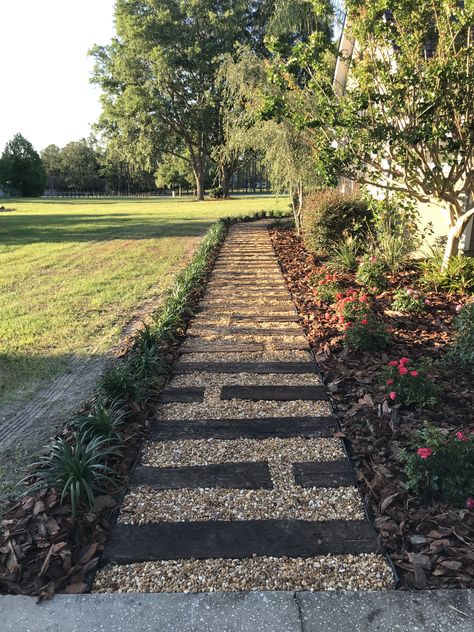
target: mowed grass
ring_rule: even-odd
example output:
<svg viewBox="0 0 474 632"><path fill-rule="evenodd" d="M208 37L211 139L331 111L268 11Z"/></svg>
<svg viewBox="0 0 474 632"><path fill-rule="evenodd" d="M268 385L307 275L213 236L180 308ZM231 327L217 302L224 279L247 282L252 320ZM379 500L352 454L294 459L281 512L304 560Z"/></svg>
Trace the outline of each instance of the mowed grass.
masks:
<svg viewBox="0 0 474 632"><path fill-rule="evenodd" d="M62 372L71 358L105 353L117 342L123 328L144 301L160 295L169 285L176 273L191 255L205 231L219 217L242 214L264 209L285 210L287 200L261 196L224 201L193 202L187 199L117 200L9 200L1 202L16 212L0 214L0 404L25 399L44 382Z"/></svg>

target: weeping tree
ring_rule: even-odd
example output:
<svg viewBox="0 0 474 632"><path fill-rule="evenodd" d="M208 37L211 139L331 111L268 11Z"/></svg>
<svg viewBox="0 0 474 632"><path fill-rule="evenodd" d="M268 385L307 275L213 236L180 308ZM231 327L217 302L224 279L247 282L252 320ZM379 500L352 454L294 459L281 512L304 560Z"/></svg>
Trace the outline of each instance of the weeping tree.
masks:
<svg viewBox="0 0 474 632"><path fill-rule="evenodd" d="M190 164L195 179L196 199L204 200L204 180L211 149L219 141L220 119L219 95L215 82L220 55L232 51L235 43L247 37L249 2L242 0L195 0L189 3L182 0L117 0L115 11L116 35L108 46L96 46L92 52L96 62L93 80L103 88L101 126L109 142L120 146L128 159L137 161L147 169L154 170L162 155L173 155Z"/></svg>
<svg viewBox="0 0 474 632"><path fill-rule="evenodd" d="M474 3L443 0L392 0L348 0L346 30L348 46L340 54L340 62L350 66L349 79L344 90L323 71L322 60L330 51L321 40L316 48L308 44L295 49L291 58L278 57L274 66L291 97L291 117L303 122L318 144L322 138L335 167L352 180L390 192L399 192L447 211L449 218L448 236L443 266L458 251L461 235L474 214L473 194L474 178L474 44ZM303 88L295 77L303 73L308 79ZM313 12L321 11L321 2L311 2Z"/></svg>

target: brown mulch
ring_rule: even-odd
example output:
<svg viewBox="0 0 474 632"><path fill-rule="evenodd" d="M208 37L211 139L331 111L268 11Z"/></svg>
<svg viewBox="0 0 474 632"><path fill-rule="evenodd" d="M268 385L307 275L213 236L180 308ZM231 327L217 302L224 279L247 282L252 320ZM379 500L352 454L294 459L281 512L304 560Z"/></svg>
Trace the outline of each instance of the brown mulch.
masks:
<svg viewBox="0 0 474 632"><path fill-rule="evenodd" d="M341 348L341 331L325 319L326 307L318 302L309 278L321 262L306 251L300 239L290 229L276 228L271 233L273 244L306 333L313 348L336 407L344 435L348 441L352 459L367 508L379 532L381 541L397 569L403 588L474 588L474 512L441 504L431 504L407 492L398 455L401 448L408 446L408 438L427 421L452 432L465 429L474 430L474 390L468 377L436 365L434 371L436 382L442 387L442 402L433 409L418 410L389 405L386 394L380 389L378 379L381 368L391 360L407 356L415 365L420 358L440 359L451 338L451 325L457 302L443 293L424 292L431 303L424 315L413 317L390 311L393 293L400 286L411 287L418 275L413 269L390 279L388 289L377 297L376 306L393 332L394 342L388 353L352 354ZM347 288L356 286L352 274L341 275L341 284Z"/></svg>

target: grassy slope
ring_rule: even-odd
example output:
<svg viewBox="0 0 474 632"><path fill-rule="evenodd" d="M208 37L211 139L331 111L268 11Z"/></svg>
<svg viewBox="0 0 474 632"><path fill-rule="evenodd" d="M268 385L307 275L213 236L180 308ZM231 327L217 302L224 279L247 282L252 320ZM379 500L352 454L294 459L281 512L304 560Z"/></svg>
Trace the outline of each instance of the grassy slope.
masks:
<svg viewBox="0 0 474 632"><path fill-rule="evenodd" d="M66 201L22 200L9 200L6 206L16 208L15 213L0 213L0 389L0 404L29 396L44 380L59 374L71 355L97 354L106 351L116 342L123 327L143 300L159 295L169 284L177 269L194 248L213 220L226 215L242 214L262 209L285 209L287 200L264 197L250 197L229 201L196 203L186 200L70 200Z"/></svg>

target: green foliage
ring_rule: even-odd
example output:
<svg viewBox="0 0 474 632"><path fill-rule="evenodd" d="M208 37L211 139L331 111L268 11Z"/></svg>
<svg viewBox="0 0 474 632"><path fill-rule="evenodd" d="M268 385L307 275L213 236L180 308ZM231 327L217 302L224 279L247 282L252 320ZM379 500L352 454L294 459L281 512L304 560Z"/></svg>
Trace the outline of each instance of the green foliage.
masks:
<svg viewBox="0 0 474 632"><path fill-rule="evenodd" d="M348 322L343 343L344 347L352 351L370 352L383 350L387 348L391 342L391 338L387 331L386 325L370 313L367 317L352 323Z"/></svg>
<svg viewBox="0 0 474 632"><path fill-rule="evenodd" d="M344 242L349 238L362 238L367 229L371 214L368 208L366 201L356 196L343 195L334 190L325 190L317 192L306 198L303 211L302 232L305 245L310 251L320 255L330 254L335 245Z"/></svg>
<svg viewBox="0 0 474 632"><path fill-rule="evenodd" d="M414 315L418 315L426 311L425 303L423 297L416 291L410 288L399 288L394 295L394 299L391 306L392 309L399 312Z"/></svg>
<svg viewBox="0 0 474 632"><path fill-rule="evenodd" d="M115 445L121 443L121 436L120 431L125 421L126 411L117 403L109 405L103 402L98 402L92 409L89 414L80 416L71 421L71 426L77 430L80 436L84 437L88 436L94 438L106 439L110 443Z"/></svg>
<svg viewBox="0 0 474 632"><path fill-rule="evenodd" d="M40 157L34 149L32 144L20 134L16 134L5 146L4 150L0 159L0 185L13 193L17 192L24 197L36 197L43 193L46 183L46 174Z"/></svg>
<svg viewBox="0 0 474 632"><path fill-rule="evenodd" d="M358 258L361 248L360 243L352 237L348 237L344 242L334 245L327 264L328 268L334 271L354 272L358 266Z"/></svg>
<svg viewBox="0 0 474 632"><path fill-rule="evenodd" d="M474 258L461 255L454 256L449 259L445 268L442 268L443 258L443 251L439 248L433 249L430 257L419 262L419 267L422 273L421 282L424 286L437 291L443 290L453 294L464 294L474 291Z"/></svg>
<svg viewBox="0 0 474 632"><path fill-rule="evenodd" d="M408 261L415 251L419 248L430 229L430 226L422 234L418 228L419 220L419 213L416 206L410 201L399 195L391 195L381 201L373 199L369 200L369 205L373 213L374 221L373 228L370 232L371 242L371 250L378 260L384 264L387 270L393 273L398 272Z"/></svg>
<svg viewBox="0 0 474 632"><path fill-rule="evenodd" d="M454 321L454 328L455 332L453 345L448 352L448 360L468 371L474 372L474 301L463 307L457 316Z"/></svg>
<svg viewBox="0 0 474 632"><path fill-rule="evenodd" d="M97 179L99 166L96 152L90 143L85 139L68 143L60 152L60 166L66 186L73 190L86 191L93 187Z"/></svg>
<svg viewBox="0 0 474 632"><path fill-rule="evenodd" d="M402 450L400 456L405 471L407 488L417 494L422 495L428 500L440 500L459 506L465 506L468 498L474 496L474 435L460 431L453 435L426 423L423 428L410 440L411 448Z"/></svg>
<svg viewBox="0 0 474 632"><path fill-rule="evenodd" d="M186 187L191 187L194 179L190 160L186 152L183 152L186 157L186 159L171 155L165 156L158 166L155 176L155 181L157 188L166 187L170 189Z"/></svg>
<svg viewBox="0 0 474 632"><path fill-rule="evenodd" d="M339 324L351 323L358 322L366 318L370 311L370 307L367 294L363 293L359 293L356 289L349 289L344 294L337 296L338 300L335 306L335 311L338 317Z"/></svg>
<svg viewBox="0 0 474 632"><path fill-rule="evenodd" d="M333 304L335 301L337 296L342 290L341 286L337 283L333 281L330 281L326 283L317 287L317 296L320 301L324 303Z"/></svg>
<svg viewBox="0 0 474 632"><path fill-rule="evenodd" d="M116 363L104 372L99 382L99 391L106 397L108 401L137 401L140 399L139 386L136 375L134 374L132 365L125 361L121 361Z"/></svg>
<svg viewBox="0 0 474 632"><path fill-rule="evenodd" d="M355 278L357 283L366 288L374 292L383 290L387 285L387 269L385 263L377 258L375 255L365 255L357 270Z"/></svg>
<svg viewBox="0 0 474 632"><path fill-rule="evenodd" d="M389 398L396 403L407 406L412 405L417 405L423 408L433 406L438 403L440 396L440 389L428 378L426 370L423 366L412 367L408 358L403 358L398 361L391 361L388 366L384 368L383 377L386 387L390 392Z"/></svg>
<svg viewBox="0 0 474 632"><path fill-rule="evenodd" d="M76 515L81 501L85 501L90 509L94 507L96 495L104 492L117 482L114 470L108 464L109 459L120 455L119 448L111 447L109 439L103 439L96 437L91 439L76 432L70 445L64 438L59 437L52 443L50 453L46 455L32 467L38 468L33 475L37 481L27 491L51 487L61 492L61 504L68 497L70 501L73 515Z"/></svg>
<svg viewBox="0 0 474 632"><path fill-rule="evenodd" d="M222 186L217 186L210 189L209 193L209 197L213 199L222 199L224 196L224 192Z"/></svg>

